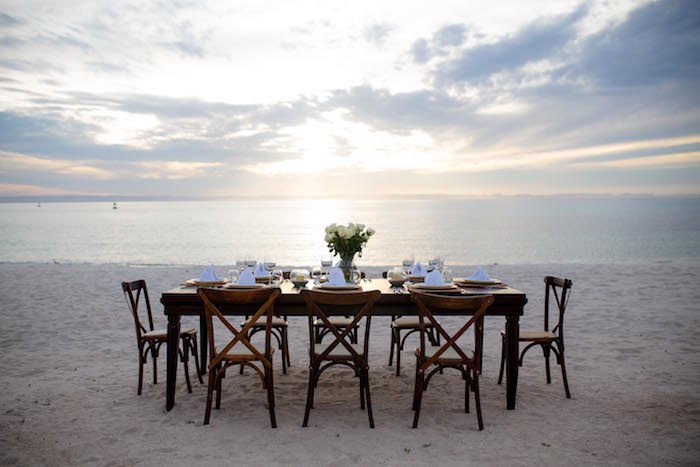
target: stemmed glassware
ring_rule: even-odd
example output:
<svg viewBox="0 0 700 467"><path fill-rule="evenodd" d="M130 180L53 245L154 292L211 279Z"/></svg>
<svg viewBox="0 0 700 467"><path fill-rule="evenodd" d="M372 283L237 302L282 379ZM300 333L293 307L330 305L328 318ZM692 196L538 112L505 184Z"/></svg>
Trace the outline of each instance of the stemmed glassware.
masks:
<svg viewBox="0 0 700 467"><path fill-rule="evenodd" d="M314 280L315 285L316 284L320 283L320 279L322 274L321 268L315 265L312 269L311 275Z"/></svg>
<svg viewBox="0 0 700 467"><path fill-rule="evenodd" d="M273 285L278 286L280 285L283 280L283 273L281 269L274 269L272 272L272 281Z"/></svg>
<svg viewBox="0 0 700 467"><path fill-rule="evenodd" d="M246 260L244 255L238 255L236 258L235 268L237 269L239 273L243 271L247 267L246 264Z"/></svg>
<svg viewBox="0 0 700 467"><path fill-rule="evenodd" d="M257 262L257 261L254 256L255 255L248 254L246 255L245 256L245 265L248 267L253 268L256 266Z"/></svg>
<svg viewBox="0 0 700 467"><path fill-rule="evenodd" d="M328 254L324 254L321 258L322 274L327 275L328 275L330 271L330 267L332 266L333 262L332 257Z"/></svg>
<svg viewBox="0 0 700 467"><path fill-rule="evenodd" d="M403 261L402 259L402 264L404 269L407 274L411 272L410 271L414 263L414 256L415 255L411 254L409 255L405 255Z"/></svg>
<svg viewBox="0 0 700 467"><path fill-rule="evenodd" d="M276 265L276 260L274 256L272 255L266 255L263 260L264 268L268 271L268 275L271 275L277 264Z"/></svg>

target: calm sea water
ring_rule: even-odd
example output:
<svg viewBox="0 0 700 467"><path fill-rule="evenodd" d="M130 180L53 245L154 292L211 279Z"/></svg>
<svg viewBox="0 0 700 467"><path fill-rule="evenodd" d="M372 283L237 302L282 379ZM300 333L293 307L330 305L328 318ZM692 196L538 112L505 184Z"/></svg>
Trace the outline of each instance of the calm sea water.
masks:
<svg viewBox="0 0 700 467"><path fill-rule="evenodd" d="M700 257L700 200L689 198L656 198L636 199L496 198L474 200L399 200L357 201L335 200L144 202L122 202L115 211L110 203L86 203L0 204L0 262L65 262L157 264L233 264L238 254L275 255L279 265L315 265L326 250L323 239L325 226L331 223L361 222L377 230L357 265L398 265L408 251L424 263L433 255L442 255L448 264L536 263L565 262L601 263Z"/></svg>

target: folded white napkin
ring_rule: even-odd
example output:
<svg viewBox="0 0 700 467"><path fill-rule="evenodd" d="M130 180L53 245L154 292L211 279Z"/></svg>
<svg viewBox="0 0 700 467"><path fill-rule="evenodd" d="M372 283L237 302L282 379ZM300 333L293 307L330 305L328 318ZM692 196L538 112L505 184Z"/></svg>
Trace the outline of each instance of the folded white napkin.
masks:
<svg viewBox="0 0 700 467"><path fill-rule="evenodd" d="M328 276L328 284L332 286L342 286L346 285L344 275L341 269L336 267L331 270Z"/></svg>
<svg viewBox="0 0 700 467"><path fill-rule="evenodd" d="M265 268L263 263L257 263L253 272L254 277L268 277L269 275L268 271Z"/></svg>
<svg viewBox="0 0 700 467"><path fill-rule="evenodd" d="M242 285L254 285L255 283L255 278L251 269L247 268L239 275L237 284Z"/></svg>
<svg viewBox="0 0 700 467"><path fill-rule="evenodd" d="M444 285L444 279L441 271L437 270L433 270L433 271L427 274L424 281L425 285L432 286L439 286Z"/></svg>
<svg viewBox="0 0 700 467"><path fill-rule="evenodd" d="M411 275L418 276L424 276L427 274L427 270L420 262L416 262L416 263L411 271Z"/></svg>
<svg viewBox="0 0 700 467"><path fill-rule="evenodd" d="M489 281L491 280L487 273L479 266L478 266L476 271L468 278L468 280L485 281Z"/></svg>
<svg viewBox="0 0 700 467"><path fill-rule="evenodd" d="M211 282L220 281L220 280L215 273L213 264L212 264L208 267L207 267L201 275L199 279L199 281L204 282Z"/></svg>

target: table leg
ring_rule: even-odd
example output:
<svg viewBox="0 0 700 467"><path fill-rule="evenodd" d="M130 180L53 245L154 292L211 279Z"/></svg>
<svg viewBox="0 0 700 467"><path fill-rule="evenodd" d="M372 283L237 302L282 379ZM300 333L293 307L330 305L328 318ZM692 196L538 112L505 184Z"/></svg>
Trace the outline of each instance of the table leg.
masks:
<svg viewBox="0 0 700 467"><path fill-rule="evenodd" d="M200 362L201 373L206 374L208 363L207 355L208 349L208 335L206 322L206 318L203 312L200 316Z"/></svg>
<svg viewBox="0 0 700 467"><path fill-rule="evenodd" d="M518 369L519 367L518 363L519 351L518 345L519 339L519 315L510 315L506 317L506 344L507 348L506 369L507 403L507 410L515 410L516 391L517 389Z"/></svg>
<svg viewBox="0 0 700 467"><path fill-rule="evenodd" d="M174 404L176 380L178 357L178 353L180 329L180 315L176 314L168 314L167 341L167 365L166 388L166 411L172 410Z"/></svg>

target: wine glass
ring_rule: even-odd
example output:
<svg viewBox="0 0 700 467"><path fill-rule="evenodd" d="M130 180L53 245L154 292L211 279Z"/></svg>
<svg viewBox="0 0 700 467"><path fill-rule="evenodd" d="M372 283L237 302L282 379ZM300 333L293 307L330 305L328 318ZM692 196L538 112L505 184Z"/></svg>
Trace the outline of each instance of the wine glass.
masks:
<svg viewBox="0 0 700 467"><path fill-rule="evenodd" d="M272 255L266 255L264 258L264 266L267 271L271 273L275 268L277 264L276 261L275 257Z"/></svg>
<svg viewBox="0 0 700 467"><path fill-rule="evenodd" d="M312 269L311 275L314 280L314 283L318 284L320 282L321 274L322 276L321 268L315 265Z"/></svg>
<svg viewBox="0 0 700 467"><path fill-rule="evenodd" d="M232 269L228 271L228 275L229 283L232 284L236 284L238 280L240 273L239 269L235 268L237 269Z"/></svg>
<svg viewBox="0 0 700 467"><path fill-rule="evenodd" d="M402 264L406 273L409 273L412 266L413 266L414 262L414 254L409 254L411 255L405 255L403 261L402 259Z"/></svg>
<svg viewBox="0 0 700 467"><path fill-rule="evenodd" d="M257 261L253 255L249 254L245 255L245 265L248 267L253 268L256 266L257 262Z"/></svg>
<svg viewBox="0 0 700 467"><path fill-rule="evenodd" d="M245 256L243 255L237 255L236 258L235 268L240 272L242 272L246 267L246 263Z"/></svg>
<svg viewBox="0 0 700 467"><path fill-rule="evenodd" d="M442 272L443 278L445 283L450 284L452 283L453 279L453 274L451 270L449 269L443 269Z"/></svg>
<svg viewBox="0 0 700 467"><path fill-rule="evenodd" d="M280 269L274 269L272 272L272 282L275 286L279 286L283 280L283 271Z"/></svg>
<svg viewBox="0 0 700 467"><path fill-rule="evenodd" d="M332 265L333 264L332 257L328 254L323 254L321 258L322 273L327 275L329 273L329 269Z"/></svg>

